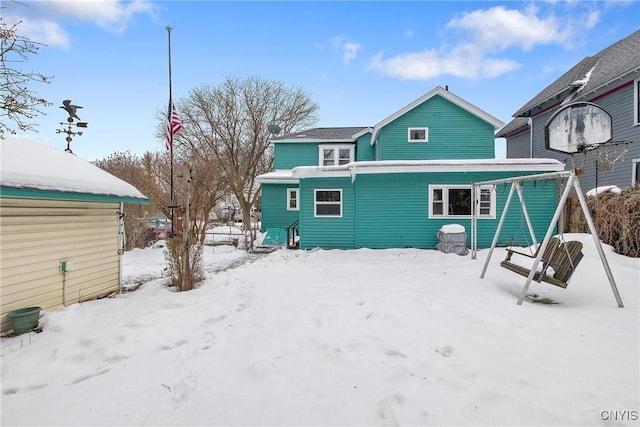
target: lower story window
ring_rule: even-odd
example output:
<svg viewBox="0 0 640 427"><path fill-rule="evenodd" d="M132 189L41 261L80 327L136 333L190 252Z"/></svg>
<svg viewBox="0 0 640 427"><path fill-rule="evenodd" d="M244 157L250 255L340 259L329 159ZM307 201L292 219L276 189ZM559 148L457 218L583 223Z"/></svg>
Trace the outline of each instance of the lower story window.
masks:
<svg viewBox="0 0 640 427"><path fill-rule="evenodd" d="M287 210L298 210L298 198L299 190L296 188L289 188L291 189L287 189Z"/></svg>
<svg viewBox="0 0 640 427"><path fill-rule="evenodd" d="M342 217L342 190L330 189L319 189L315 191L314 203L315 207L315 216L336 217Z"/></svg>
<svg viewBox="0 0 640 427"><path fill-rule="evenodd" d="M457 185L431 185L429 188L429 217L470 217L472 214L472 209L471 186ZM491 218L495 218L495 194L492 187L482 187L476 199L476 204L478 211L478 217Z"/></svg>
<svg viewBox="0 0 640 427"><path fill-rule="evenodd" d="M640 186L640 158L636 159L632 159L632 186Z"/></svg>

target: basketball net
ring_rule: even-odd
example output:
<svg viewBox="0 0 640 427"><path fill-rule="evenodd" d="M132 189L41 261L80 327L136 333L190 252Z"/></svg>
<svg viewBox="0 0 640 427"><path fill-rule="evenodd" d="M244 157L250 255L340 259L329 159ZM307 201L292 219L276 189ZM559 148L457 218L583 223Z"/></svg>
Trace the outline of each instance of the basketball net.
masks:
<svg viewBox="0 0 640 427"><path fill-rule="evenodd" d="M623 159L628 150L626 143L620 143L614 142L612 143L605 143L596 145L587 149L586 151L594 162L595 169L599 171L607 171L612 170L617 161Z"/></svg>

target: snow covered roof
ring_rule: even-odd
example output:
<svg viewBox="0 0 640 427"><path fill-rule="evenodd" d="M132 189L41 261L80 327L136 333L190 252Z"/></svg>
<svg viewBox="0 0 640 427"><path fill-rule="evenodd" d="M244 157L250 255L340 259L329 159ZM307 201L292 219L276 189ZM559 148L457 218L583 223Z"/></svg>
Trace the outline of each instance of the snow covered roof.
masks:
<svg viewBox="0 0 640 427"><path fill-rule="evenodd" d="M378 173L440 172L494 172L499 171L512 172L527 171L531 172L535 171L558 172L564 170L564 164L558 160L541 158L532 159L526 158L519 159L481 159L447 160L379 161L354 162L338 166L300 166L292 169L292 178L340 176L353 176L359 174Z"/></svg>
<svg viewBox="0 0 640 427"><path fill-rule="evenodd" d="M293 178L291 170L277 170L275 171L260 175L256 179L256 181L261 184L267 183L278 184L298 184L298 178Z"/></svg>
<svg viewBox="0 0 640 427"><path fill-rule="evenodd" d="M71 199L85 199L139 203L148 203L148 198L130 184L114 176L85 160L65 151L41 144L25 141L7 139L0 143L0 187L2 187L2 195L29 195L46 197L47 193L63 193Z"/></svg>
<svg viewBox="0 0 640 427"><path fill-rule="evenodd" d="M476 159L454 160L405 160L383 161L368 161L354 162L337 166L298 166L291 170L278 170L258 176L256 181L261 184L297 184L299 179L305 177L354 176L358 174L375 173L441 172L493 172L497 171L516 172L522 171L531 172L537 171L554 172L564 171L564 163L555 159L537 158L533 159L525 158L516 159Z"/></svg>

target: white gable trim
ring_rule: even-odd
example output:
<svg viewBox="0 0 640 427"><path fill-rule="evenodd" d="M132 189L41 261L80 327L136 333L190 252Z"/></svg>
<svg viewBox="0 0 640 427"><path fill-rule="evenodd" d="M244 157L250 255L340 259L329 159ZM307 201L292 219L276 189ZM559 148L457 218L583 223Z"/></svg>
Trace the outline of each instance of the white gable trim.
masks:
<svg viewBox="0 0 640 427"><path fill-rule="evenodd" d="M360 137L366 135L367 133L371 133L373 132L373 128L369 127L353 135L354 140L356 140Z"/></svg>

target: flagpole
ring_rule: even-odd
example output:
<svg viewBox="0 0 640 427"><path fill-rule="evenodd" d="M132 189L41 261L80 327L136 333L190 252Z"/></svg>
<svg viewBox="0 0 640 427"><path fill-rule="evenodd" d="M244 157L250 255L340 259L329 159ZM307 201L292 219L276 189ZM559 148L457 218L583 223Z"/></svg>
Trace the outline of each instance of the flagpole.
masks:
<svg viewBox="0 0 640 427"><path fill-rule="evenodd" d="M174 181L173 158L173 131L169 130L170 152L170 203L171 225L171 238L174 234ZM171 62L171 32L173 28L167 24L166 29L168 33L168 65L169 87L169 102L168 113L169 115L167 119L170 127L171 126L172 102L172 85Z"/></svg>

